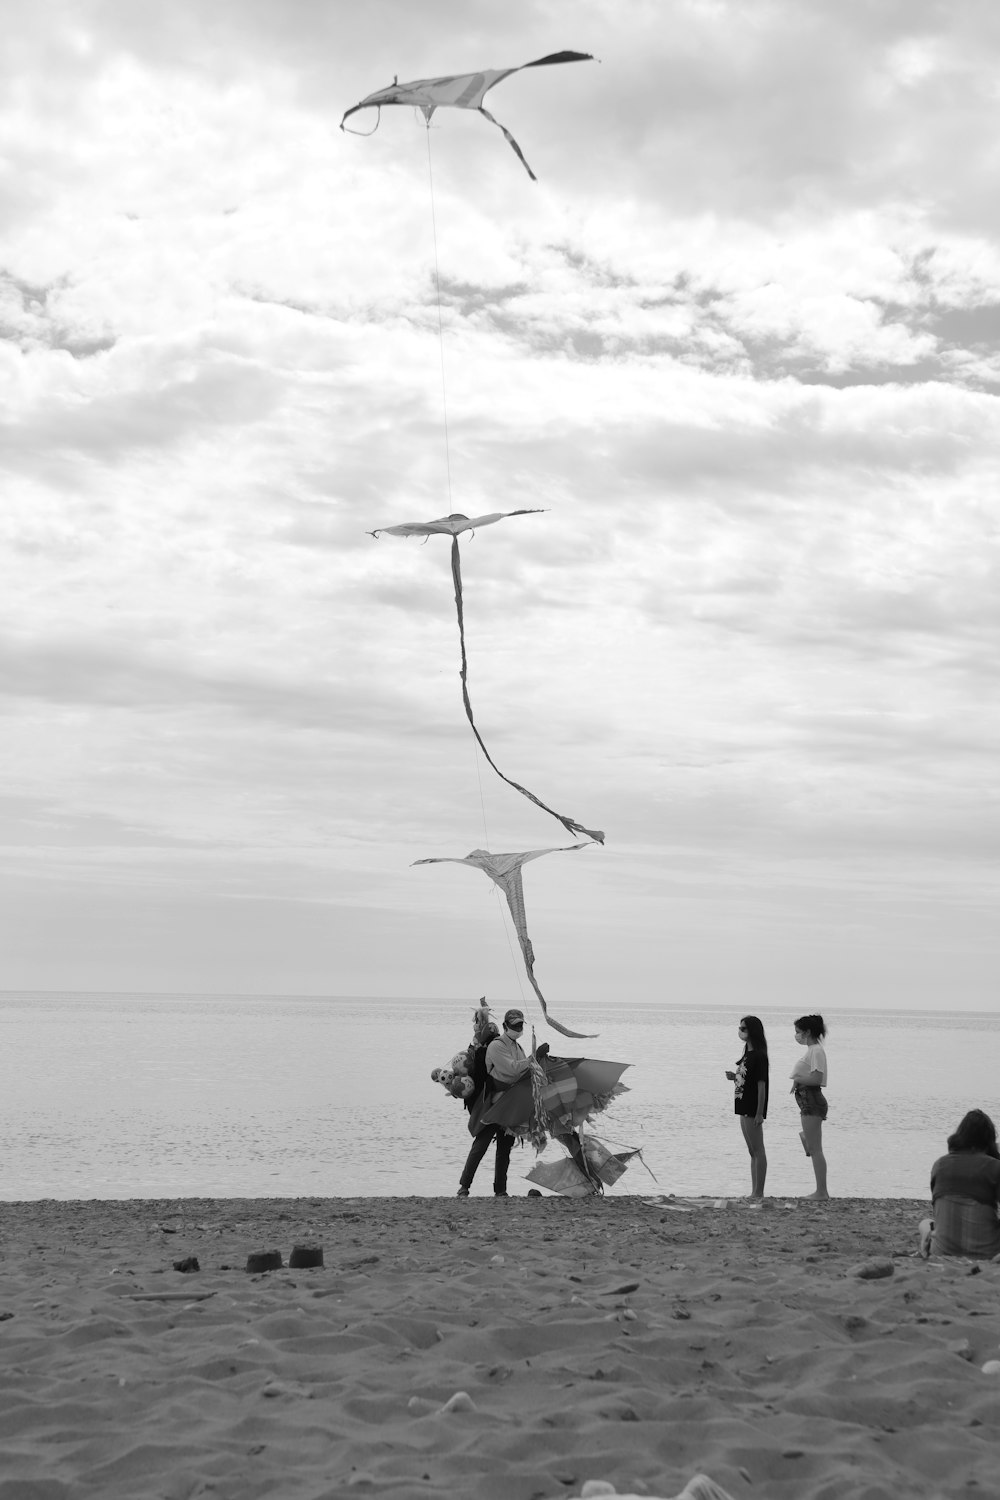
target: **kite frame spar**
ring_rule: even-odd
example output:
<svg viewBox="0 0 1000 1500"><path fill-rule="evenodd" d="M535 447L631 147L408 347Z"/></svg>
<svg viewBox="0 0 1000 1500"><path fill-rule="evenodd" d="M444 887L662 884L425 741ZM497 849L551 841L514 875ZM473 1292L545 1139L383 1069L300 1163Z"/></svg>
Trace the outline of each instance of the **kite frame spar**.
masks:
<svg viewBox="0 0 1000 1500"><path fill-rule="evenodd" d="M374 92L346 111L342 118L340 128L347 131L345 120L364 108L376 108L379 114L372 132L348 131L357 134L372 134L377 130L383 105L407 105L421 109L428 127L435 109L443 106L476 110L501 131L533 181L537 179L513 135L482 105L485 94L497 84L515 73L530 68L594 59L592 54L563 50L515 67L480 71L463 75L450 75L401 83L394 79L393 84Z"/></svg>

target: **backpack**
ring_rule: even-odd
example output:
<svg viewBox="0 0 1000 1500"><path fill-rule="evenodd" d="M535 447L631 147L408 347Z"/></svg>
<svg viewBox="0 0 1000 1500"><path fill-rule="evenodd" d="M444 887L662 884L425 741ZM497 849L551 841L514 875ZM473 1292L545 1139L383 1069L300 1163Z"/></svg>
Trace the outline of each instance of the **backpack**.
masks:
<svg viewBox="0 0 1000 1500"><path fill-rule="evenodd" d="M469 1070L474 1086L472 1092L465 1101L465 1107L471 1113L474 1105L485 1089L489 1076L487 1072L486 1057L488 1042L484 1042L470 1049L472 1055Z"/></svg>

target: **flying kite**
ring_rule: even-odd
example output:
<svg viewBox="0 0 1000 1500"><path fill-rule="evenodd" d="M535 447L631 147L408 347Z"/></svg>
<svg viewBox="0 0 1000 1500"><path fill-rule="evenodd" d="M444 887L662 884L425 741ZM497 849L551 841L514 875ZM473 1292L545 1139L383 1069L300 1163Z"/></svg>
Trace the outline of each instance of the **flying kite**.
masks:
<svg viewBox="0 0 1000 1500"><path fill-rule="evenodd" d="M544 849L513 853L492 854L487 850L477 849L464 858L454 857L426 858L412 862L416 865L445 862L454 862L480 869L504 892L520 945L528 978L539 1000L547 1022L555 1030L568 1037L580 1038L589 1035L570 1030L550 1016L545 999L534 976L534 951L527 931L521 870L523 864L551 852L568 852L588 847L584 843L552 849Z"/></svg>
<svg viewBox="0 0 1000 1500"><path fill-rule="evenodd" d="M479 72L417 80L401 84L395 78L392 85L376 91L345 112L341 122L341 130L346 129L345 120L362 109L373 107L378 109L377 130L382 105L409 105L420 108L429 127L434 110L442 106L477 110L500 130L524 166L533 181L537 180L514 137L483 105L484 95L498 83L515 73L524 69L593 59L592 55L573 51L561 51L512 68L485 70ZM360 135L366 132L351 131Z"/></svg>
<svg viewBox="0 0 1000 1500"><path fill-rule="evenodd" d="M462 694L466 714L475 737L487 761L502 780L559 821L571 836L583 834L593 841L604 844L603 831L588 829L574 819L557 813L525 787L505 775L492 758L475 723L468 688L468 668L464 630L464 609L458 536L465 531L473 531L478 527L495 523L507 517L542 512L537 509L523 509L505 513L493 513L473 518L457 513L433 521L405 523L376 529L368 534L377 539L382 533L405 538L442 534L451 536L451 563L460 641Z"/></svg>

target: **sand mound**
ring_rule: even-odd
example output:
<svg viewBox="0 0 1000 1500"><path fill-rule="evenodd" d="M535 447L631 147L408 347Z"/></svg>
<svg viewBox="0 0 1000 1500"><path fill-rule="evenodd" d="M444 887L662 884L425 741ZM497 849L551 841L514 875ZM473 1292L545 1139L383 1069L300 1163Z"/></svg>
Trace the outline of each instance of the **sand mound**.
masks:
<svg viewBox="0 0 1000 1500"><path fill-rule="evenodd" d="M336 1200L1 1204L3 1273L0 1308L0 1500L190 1500L196 1496L330 1500L347 1494L492 1500L552 1500L598 1492L704 1500L912 1500L993 1494L1000 1455L1000 1379L980 1367L1000 1354L1000 1265L920 1260L915 1253L920 1204L846 1201L783 1207L694 1206L688 1214L636 1200ZM247 1275L249 1252L321 1242L325 1267ZM894 1274L869 1281L850 1274L864 1260L890 1258ZM201 1271L183 1274L171 1266L196 1255Z"/></svg>

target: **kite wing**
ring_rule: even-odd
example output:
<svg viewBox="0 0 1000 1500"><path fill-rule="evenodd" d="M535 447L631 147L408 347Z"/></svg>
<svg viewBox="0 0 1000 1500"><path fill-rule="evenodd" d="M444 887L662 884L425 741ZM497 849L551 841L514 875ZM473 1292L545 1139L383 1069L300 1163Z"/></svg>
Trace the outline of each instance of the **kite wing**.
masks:
<svg viewBox="0 0 1000 1500"><path fill-rule="evenodd" d="M588 1196L603 1190L601 1184L612 1185L625 1171L630 1160L637 1155L642 1160L640 1149L612 1153L594 1137L584 1137L579 1152L556 1162L539 1162L526 1174L526 1180L564 1196L577 1197ZM586 1169L581 1171L581 1158Z"/></svg>
<svg viewBox="0 0 1000 1500"><path fill-rule="evenodd" d="M532 179L537 181L514 136L484 108L483 100L487 92L500 82L514 73L530 68L592 59L592 55L573 51L560 51L515 67L417 80L401 84L396 80L389 86L374 92L346 111L341 122L341 130L345 129L346 119L363 109L394 105L407 105L421 109L428 124L435 110L440 107L452 107L477 110L500 130Z"/></svg>
<svg viewBox="0 0 1000 1500"><path fill-rule="evenodd" d="M580 1197L596 1195L598 1191L597 1185L581 1172L571 1157L565 1157L555 1162L538 1162L525 1176L525 1180L536 1184L562 1196L571 1197Z"/></svg>
<svg viewBox="0 0 1000 1500"><path fill-rule="evenodd" d="M588 1119L597 1098L605 1098L616 1090L622 1075L631 1064L587 1059L569 1059L546 1065L545 1071L549 1082L554 1085L545 1106L549 1120L548 1129L562 1120L564 1124L569 1124L565 1117L572 1116L571 1128L576 1128ZM498 1124L510 1129L530 1123L535 1107L530 1074L505 1090L482 1117L481 1124Z"/></svg>
<svg viewBox="0 0 1000 1500"><path fill-rule="evenodd" d="M473 518L469 518L460 513L454 513L446 517L427 522L404 523L394 526L378 528L367 534L376 539L383 533L404 538L442 534L457 537L460 533L495 523L509 516L539 513L544 513L539 507L503 513L493 513Z"/></svg>
<svg viewBox="0 0 1000 1500"><path fill-rule="evenodd" d="M504 513L492 513L471 519L458 512L429 522L414 522L376 529L368 534L377 539L382 532L404 538L442 534L451 536L451 564L460 641L461 661L460 674L465 711L475 737L487 761L499 777L545 812L557 819L571 836L583 834L594 842L604 843L604 831L589 829L570 817L559 814L529 790L504 774L492 758L475 722L468 687L468 667L464 629L464 606L458 537L460 533L513 516L543 512L536 507Z"/></svg>
<svg viewBox="0 0 1000 1500"><path fill-rule="evenodd" d="M468 865L481 870L504 892L520 945L528 978L538 998L547 1022L553 1029L568 1037L580 1038L589 1035L570 1030L549 1015L547 1004L535 978L533 948L527 930L521 870L523 864L551 852L568 852L587 847L584 843L552 849L544 849L513 853L492 854L478 848L465 857L434 857L413 861L415 865L445 862L453 862Z"/></svg>

